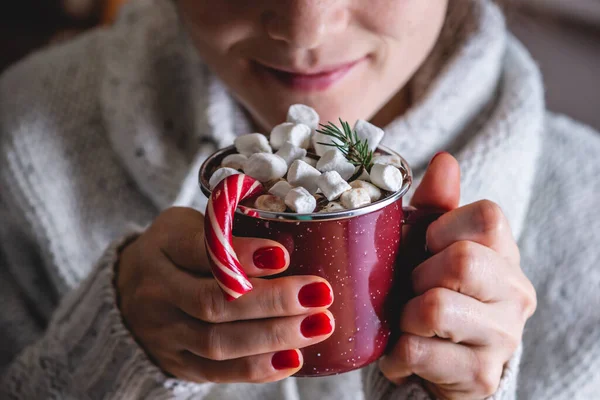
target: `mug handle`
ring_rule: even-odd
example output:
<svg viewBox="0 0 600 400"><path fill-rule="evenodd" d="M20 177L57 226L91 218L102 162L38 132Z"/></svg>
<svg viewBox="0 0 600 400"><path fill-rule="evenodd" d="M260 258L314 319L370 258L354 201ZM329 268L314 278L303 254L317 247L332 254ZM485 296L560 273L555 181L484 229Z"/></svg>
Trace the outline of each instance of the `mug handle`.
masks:
<svg viewBox="0 0 600 400"><path fill-rule="evenodd" d="M439 209L419 209L412 207L403 207L404 217L402 223L403 227L406 226L410 227L410 232L405 236L403 236L403 243L402 247L409 252L415 252L411 254L418 263L412 266L413 268L431 256L432 254L428 251L426 243L426 233L429 225L447 212Z"/></svg>
<svg viewBox="0 0 600 400"><path fill-rule="evenodd" d="M396 327L398 327L400 314L396 311L401 309L414 295L412 280L412 270L432 255L428 250L426 244L426 232L431 223L447 212L439 209L419 209L412 207L403 207L404 217L402 221L402 236L401 245L396 264L395 280L394 287L392 296L388 297L388 309L393 310L397 310L391 314L390 319L392 328L387 350L390 350L397 340L400 334ZM409 226L409 231L405 233L404 228Z"/></svg>
<svg viewBox="0 0 600 400"><path fill-rule="evenodd" d="M402 221L402 239L396 265L396 285L397 293L401 296L396 300L403 304L414 296L413 292L411 274L414 268L433 255L427 250L426 241L426 232L431 223L447 212L439 209L433 209L427 208L419 209L412 207L403 207L404 217ZM406 226L410 229L405 230Z"/></svg>

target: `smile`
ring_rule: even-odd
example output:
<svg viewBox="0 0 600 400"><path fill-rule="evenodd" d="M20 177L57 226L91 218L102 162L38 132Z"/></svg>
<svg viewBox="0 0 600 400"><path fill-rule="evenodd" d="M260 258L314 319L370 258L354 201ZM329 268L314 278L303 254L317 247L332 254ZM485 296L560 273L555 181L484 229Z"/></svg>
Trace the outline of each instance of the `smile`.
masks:
<svg viewBox="0 0 600 400"><path fill-rule="evenodd" d="M321 70L307 71L294 71L291 69L276 68L260 63L256 63L258 67L274 78L285 86L296 91L323 91L328 89L336 83L343 79L346 75L366 58L362 58L357 60L332 67L322 68Z"/></svg>

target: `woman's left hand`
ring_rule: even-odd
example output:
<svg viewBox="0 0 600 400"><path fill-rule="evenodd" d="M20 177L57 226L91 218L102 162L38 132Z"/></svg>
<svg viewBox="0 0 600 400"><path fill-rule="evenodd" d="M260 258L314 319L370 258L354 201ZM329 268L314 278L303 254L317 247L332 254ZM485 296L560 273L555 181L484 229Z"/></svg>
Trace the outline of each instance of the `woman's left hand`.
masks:
<svg viewBox="0 0 600 400"><path fill-rule="evenodd" d="M440 399L484 399L497 391L504 367L514 354L521 341L525 323L536 309L536 296L534 288L521 269L519 250L512 235L507 219L498 205L486 199L457 209L459 195L459 173L457 161L446 153L434 159L413 199L413 204L422 207L433 207L451 210L429 226L427 233L427 245L433 256L417 267L413 273L413 285L417 296L407 303L400 318L400 328L403 333L393 350L380 361L380 370L391 382L400 383L413 374L424 379L429 390Z"/></svg>

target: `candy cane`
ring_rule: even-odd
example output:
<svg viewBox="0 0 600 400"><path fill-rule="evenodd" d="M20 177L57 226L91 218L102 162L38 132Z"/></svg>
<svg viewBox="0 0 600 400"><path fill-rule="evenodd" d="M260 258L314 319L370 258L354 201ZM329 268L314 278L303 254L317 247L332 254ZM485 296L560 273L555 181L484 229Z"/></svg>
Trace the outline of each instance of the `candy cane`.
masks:
<svg viewBox="0 0 600 400"><path fill-rule="evenodd" d="M256 180L244 174L237 174L228 177L221 181L213 190L208 202L205 221L205 243L213 275L224 292L228 300L233 300L252 290L252 286L243 270L232 245L232 228L235 211L240 201L259 194L263 192L263 186Z"/></svg>

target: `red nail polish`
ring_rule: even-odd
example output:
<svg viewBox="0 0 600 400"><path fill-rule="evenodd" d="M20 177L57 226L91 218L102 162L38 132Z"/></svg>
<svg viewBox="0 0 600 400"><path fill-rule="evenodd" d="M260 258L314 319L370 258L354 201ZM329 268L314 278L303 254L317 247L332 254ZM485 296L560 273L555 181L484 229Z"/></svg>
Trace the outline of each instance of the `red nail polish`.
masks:
<svg viewBox="0 0 600 400"><path fill-rule="evenodd" d="M448 154L449 153L445 151L441 151L441 152L436 153L432 158L429 163L429 165L431 165L435 159L436 158L440 155L444 154Z"/></svg>
<svg viewBox="0 0 600 400"><path fill-rule="evenodd" d="M277 370L290 369L294 369L300 367L300 358L297 350L286 350L275 353L272 358L272 366Z"/></svg>
<svg viewBox="0 0 600 400"><path fill-rule="evenodd" d="M262 248L256 251L253 256L253 260L254 264L257 268L264 269L280 269L284 267L286 262L284 250L282 248L275 246L269 247Z"/></svg>
<svg viewBox="0 0 600 400"><path fill-rule="evenodd" d="M323 313L319 313L307 317L302 321L301 326L301 332L305 337L310 338L330 334L333 330L333 326L332 322L330 318L327 314Z"/></svg>
<svg viewBox="0 0 600 400"><path fill-rule="evenodd" d="M330 288L326 283L322 282L316 282L303 286L300 290L298 296L300 304L304 307L324 307L330 305L333 301L333 295Z"/></svg>

